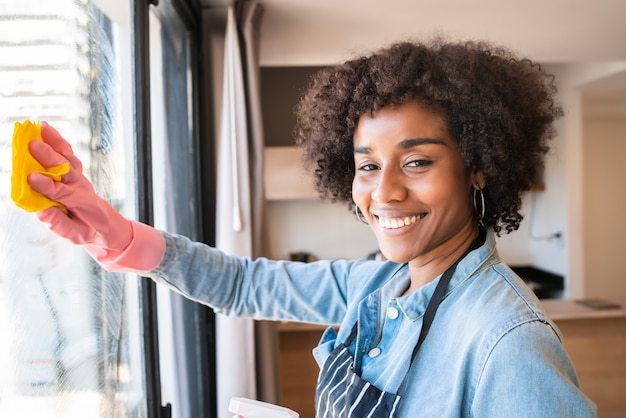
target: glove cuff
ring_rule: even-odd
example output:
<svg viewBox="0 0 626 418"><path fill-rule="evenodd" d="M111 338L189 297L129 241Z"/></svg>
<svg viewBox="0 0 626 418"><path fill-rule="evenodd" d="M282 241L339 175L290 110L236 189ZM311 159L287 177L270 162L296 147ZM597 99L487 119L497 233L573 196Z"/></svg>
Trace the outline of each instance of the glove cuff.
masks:
<svg viewBox="0 0 626 418"><path fill-rule="evenodd" d="M165 255L166 243L162 233L154 228L145 224L135 221L129 221L132 231L132 238L127 246L121 250L114 250L88 245L84 246L87 252L104 268L108 271L113 272L145 273L153 270L159 266Z"/></svg>

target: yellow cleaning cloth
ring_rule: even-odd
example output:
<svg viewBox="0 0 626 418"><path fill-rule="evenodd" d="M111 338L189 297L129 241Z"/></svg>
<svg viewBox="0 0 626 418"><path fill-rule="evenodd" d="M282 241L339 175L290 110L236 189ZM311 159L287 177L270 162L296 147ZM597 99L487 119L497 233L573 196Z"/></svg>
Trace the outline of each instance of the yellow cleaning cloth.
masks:
<svg viewBox="0 0 626 418"><path fill-rule="evenodd" d="M51 178L56 181L60 181L62 176L68 173L70 168L69 163L66 162L58 166L52 167L47 170L29 153L28 145L31 140L37 140L42 141L40 124L26 120L22 123L16 122L14 128L12 147L12 154L11 197L17 206L29 212L37 212L48 208L52 206L59 206L67 215L67 209L61 204L50 199L31 188L27 180L27 175L32 172L38 172Z"/></svg>

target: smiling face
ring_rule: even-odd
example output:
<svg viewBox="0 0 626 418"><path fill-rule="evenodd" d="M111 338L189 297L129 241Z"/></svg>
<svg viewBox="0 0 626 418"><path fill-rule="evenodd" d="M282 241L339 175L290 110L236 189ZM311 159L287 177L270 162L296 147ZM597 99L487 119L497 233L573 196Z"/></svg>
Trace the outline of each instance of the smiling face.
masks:
<svg viewBox="0 0 626 418"><path fill-rule="evenodd" d="M354 136L354 154L356 171L352 189L354 201L364 214L375 234L381 251L388 259L398 262L409 262L415 267L438 265L444 269L455 260L448 261L456 254L462 253L477 233L477 225L473 215L472 196L472 185L482 180L478 174L466 168L455 141L450 135L443 117L426 109L417 101L411 101L401 105L384 107L372 117L367 115L360 117ZM435 268L438 275L441 269Z"/></svg>

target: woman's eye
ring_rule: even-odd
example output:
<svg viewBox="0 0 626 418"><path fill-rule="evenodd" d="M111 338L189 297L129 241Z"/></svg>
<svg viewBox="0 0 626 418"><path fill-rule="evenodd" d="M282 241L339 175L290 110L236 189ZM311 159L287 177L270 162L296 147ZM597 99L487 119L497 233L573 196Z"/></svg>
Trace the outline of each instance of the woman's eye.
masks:
<svg viewBox="0 0 626 418"><path fill-rule="evenodd" d="M421 159L417 159L419 160L413 160L406 164L407 167L423 167L431 164L432 162L429 160Z"/></svg>
<svg viewBox="0 0 626 418"><path fill-rule="evenodd" d="M378 169L378 166L374 164L363 164L359 166L359 171L373 171Z"/></svg>

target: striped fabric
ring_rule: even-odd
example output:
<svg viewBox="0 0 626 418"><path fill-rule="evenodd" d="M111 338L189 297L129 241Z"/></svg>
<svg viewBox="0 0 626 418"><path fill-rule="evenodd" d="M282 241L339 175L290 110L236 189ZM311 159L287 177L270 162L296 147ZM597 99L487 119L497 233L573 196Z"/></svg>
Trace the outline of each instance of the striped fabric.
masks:
<svg viewBox="0 0 626 418"><path fill-rule="evenodd" d="M382 391L368 383L355 373L352 366L353 359L345 344L340 344L331 354L325 363L318 382L316 398L316 409L318 418L346 418L393 417L400 399L400 396Z"/></svg>

